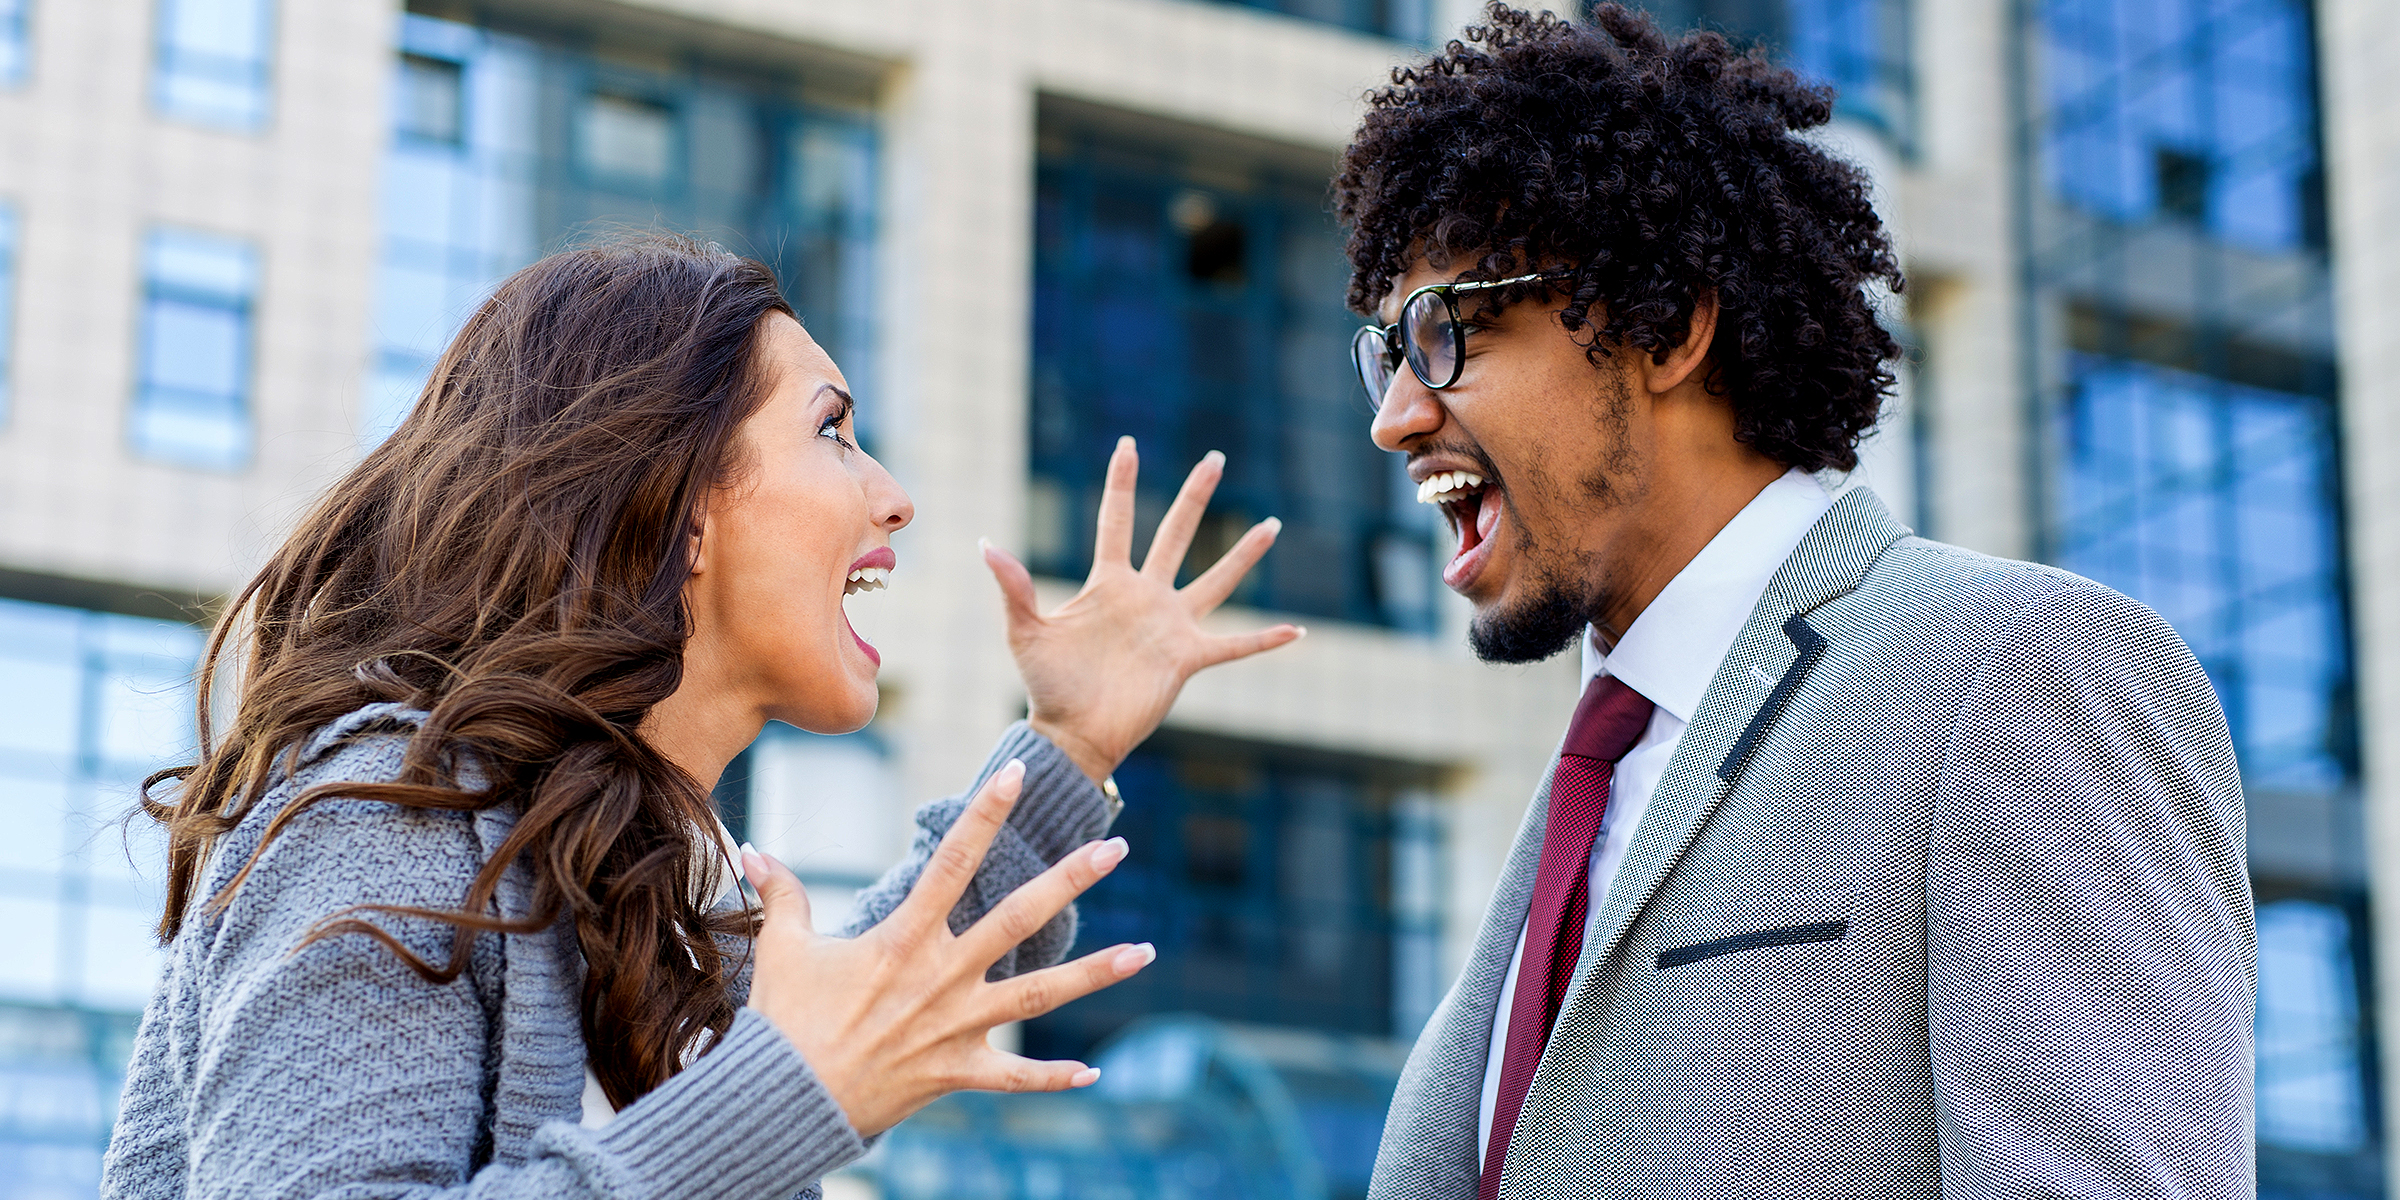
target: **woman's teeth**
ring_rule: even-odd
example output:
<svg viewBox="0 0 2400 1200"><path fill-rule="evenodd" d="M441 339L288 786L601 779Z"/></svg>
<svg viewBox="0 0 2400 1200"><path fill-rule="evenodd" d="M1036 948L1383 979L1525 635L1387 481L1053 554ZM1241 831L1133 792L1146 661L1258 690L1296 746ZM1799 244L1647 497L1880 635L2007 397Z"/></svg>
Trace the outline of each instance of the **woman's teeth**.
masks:
<svg viewBox="0 0 2400 1200"><path fill-rule="evenodd" d="M1465 494L1481 488L1486 484L1483 478L1470 472L1452 471L1434 474L1418 485L1417 499L1419 503L1434 504L1446 503L1466 498Z"/></svg>
<svg viewBox="0 0 2400 1200"><path fill-rule="evenodd" d="M871 567L852 571L847 578L844 595L852 595L868 591L881 590L886 587L889 573L889 568Z"/></svg>

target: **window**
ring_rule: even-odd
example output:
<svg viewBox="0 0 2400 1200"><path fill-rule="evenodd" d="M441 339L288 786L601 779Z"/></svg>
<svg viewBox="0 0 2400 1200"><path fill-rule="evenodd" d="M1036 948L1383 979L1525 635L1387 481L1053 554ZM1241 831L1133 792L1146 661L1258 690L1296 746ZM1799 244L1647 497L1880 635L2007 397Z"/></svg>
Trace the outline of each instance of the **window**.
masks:
<svg viewBox="0 0 2400 1200"><path fill-rule="evenodd" d="M412 408L435 360L476 305L510 272L595 230L655 227L700 234L771 265L806 324L864 395L873 390L869 329L876 146L864 88L793 78L787 72L697 58L650 70L600 58L544 28L490 28L406 14L394 79L394 133L385 161L375 352L359 428L363 443L378 443Z"/></svg>
<svg viewBox="0 0 2400 1200"><path fill-rule="evenodd" d="M1190 571L1201 569L1255 521L1274 515L1285 523L1277 547L1244 582L1237 603L1419 631L1433 624L1435 513L1415 502L1398 457L1379 451L1367 437L1369 410L1347 363L1347 340L1360 321L1343 304L1348 265L1323 196L1328 163L1293 153L1055 104L1045 106L1037 167L1031 462L1027 548L1034 571L1075 578L1086 572L1106 459L1119 435L1135 435L1143 456L1139 503L1146 517L1162 512L1191 465L1212 448L1228 455L1227 470L1190 556Z"/></svg>
<svg viewBox="0 0 2400 1200"><path fill-rule="evenodd" d="M1046 1057L1080 1056L1132 1019L1151 1013L1194 1012L1228 1021L1385 1038L1412 1038L1433 1006L1444 978L1434 960L1439 888L1434 868L1441 836L1422 772L1401 764L1169 731L1154 736L1115 772L1128 801L1113 830L1141 849L1080 899L1077 955L1125 941L1153 941L1161 959L1136 977L1026 1023L1026 1052Z"/></svg>
<svg viewBox="0 0 2400 1200"><path fill-rule="evenodd" d="M13 389L14 304L18 235L18 222L13 207L0 202L0 427L5 427L10 414Z"/></svg>
<svg viewBox="0 0 2400 1200"><path fill-rule="evenodd" d="M151 933L163 905L162 843L147 819L128 820L139 779L193 750L191 677L202 634L189 625L0 599L0 825L10 832L0 843L0 1094L23 1099L0 1107L0 1198L89 1194L95 1190L137 1014L155 985L161 963Z"/></svg>
<svg viewBox="0 0 2400 1200"><path fill-rule="evenodd" d="M248 463L252 437L249 397L253 373L253 310L257 279L256 254L246 242L197 232L163 229L152 232L145 249L146 296L140 336L139 374L129 429L134 452L156 460L207 469L236 470Z"/></svg>
<svg viewBox="0 0 2400 1200"><path fill-rule="evenodd" d="M271 105L271 69L275 23L273 0L158 0L156 15L156 55L153 99L160 113L177 120L237 130L255 130L266 125Z"/></svg>
<svg viewBox="0 0 2400 1200"><path fill-rule="evenodd" d="M29 17L32 0L0 0L0 88L22 82L29 72L30 58Z"/></svg>
<svg viewBox="0 0 2400 1200"><path fill-rule="evenodd" d="M1424 41L1430 37L1431 0L1222 0L1234 6L1266 10L1304 19L1334 24L1354 30L1409 41Z"/></svg>
<svg viewBox="0 0 2400 1200"><path fill-rule="evenodd" d="M1837 90L1837 112L1882 130L1905 148L1913 138L1913 85L1909 47L1909 0L1654 0L1643 5L1669 30L1708 28L1723 32L1738 42L1763 46L1803 75L1832 84Z"/></svg>

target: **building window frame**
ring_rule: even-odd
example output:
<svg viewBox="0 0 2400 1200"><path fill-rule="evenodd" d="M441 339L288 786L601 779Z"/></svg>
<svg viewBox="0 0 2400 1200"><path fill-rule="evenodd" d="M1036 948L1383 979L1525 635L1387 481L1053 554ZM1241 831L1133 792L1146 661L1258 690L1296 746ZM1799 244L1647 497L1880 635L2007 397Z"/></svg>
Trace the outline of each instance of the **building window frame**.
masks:
<svg viewBox="0 0 2400 1200"><path fill-rule="evenodd" d="M128 447L138 458L196 469L237 472L250 466L256 441L253 414L256 380L258 295L262 263L255 245L246 239L180 227L157 226L144 241L142 298L133 395L127 427ZM189 352L194 347L165 344L180 337L213 344L220 379L210 384L173 375L207 359ZM202 431L209 423L220 427L213 438Z"/></svg>
<svg viewBox="0 0 2400 1200"><path fill-rule="evenodd" d="M151 93L158 114L179 122L237 132L258 132L269 126L275 102L274 70L280 21L277 0L155 0Z"/></svg>

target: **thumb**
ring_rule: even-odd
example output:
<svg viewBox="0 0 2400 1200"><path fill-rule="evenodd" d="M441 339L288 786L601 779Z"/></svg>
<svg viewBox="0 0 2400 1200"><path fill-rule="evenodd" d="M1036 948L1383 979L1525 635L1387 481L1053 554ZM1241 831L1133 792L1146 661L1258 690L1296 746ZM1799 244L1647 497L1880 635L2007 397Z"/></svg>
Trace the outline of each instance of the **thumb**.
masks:
<svg viewBox="0 0 2400 1200"><path fill-rule="evenodd" d="M812 908L804 886L784 864L744 842L740 856L744 879L758 892L767 926L794 921L802 931L814 932Z"/></svg>
<svg viewBox="0 0 2400 1200"><path fill-rule="evenodd" d="M1033 583L1026 567L1015 556L983 539L980 543L984 561L993 574L1003 593L1007 619L1012 628L1039 620L1038 605Z"/></svg>

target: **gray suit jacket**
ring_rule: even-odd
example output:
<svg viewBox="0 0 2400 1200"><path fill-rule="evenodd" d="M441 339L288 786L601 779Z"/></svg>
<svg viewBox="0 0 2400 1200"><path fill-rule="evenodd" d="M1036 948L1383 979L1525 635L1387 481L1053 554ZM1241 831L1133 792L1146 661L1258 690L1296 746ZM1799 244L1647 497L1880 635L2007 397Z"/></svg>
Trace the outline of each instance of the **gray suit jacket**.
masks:
<svg viewBox="0 0 2400 1200"><path fill-rule="evenodd" d="M1911 537L1863 488L1840 498L1781 567L1705 693L1610 888L1515 1130L1503 1181L1504 1197L2252 1197L2253 930L2239 773L2211 684L2175 633L2152 611L2089 580ZM1493 1013L1533 885L1548 782L1527 813L1469 961L1410 1056L1384 1135L1371 1192L1375 1200L1466 1200L1476 1194L1478 1105Z"/></svg>

